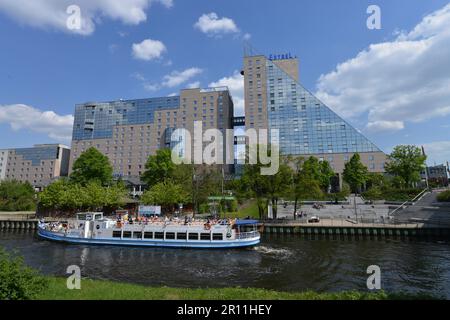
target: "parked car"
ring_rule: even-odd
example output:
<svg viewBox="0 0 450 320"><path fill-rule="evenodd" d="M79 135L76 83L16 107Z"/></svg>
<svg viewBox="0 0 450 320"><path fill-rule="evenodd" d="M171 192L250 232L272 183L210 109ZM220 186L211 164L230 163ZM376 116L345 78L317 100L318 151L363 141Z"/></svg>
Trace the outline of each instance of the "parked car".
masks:
<svg viewBox="0 0 450 320"><path fill-rule="evenodd" d="M316 216L312 216L312 217L308 219L308 223L316 223L320 222L320 218Z"/></svg>

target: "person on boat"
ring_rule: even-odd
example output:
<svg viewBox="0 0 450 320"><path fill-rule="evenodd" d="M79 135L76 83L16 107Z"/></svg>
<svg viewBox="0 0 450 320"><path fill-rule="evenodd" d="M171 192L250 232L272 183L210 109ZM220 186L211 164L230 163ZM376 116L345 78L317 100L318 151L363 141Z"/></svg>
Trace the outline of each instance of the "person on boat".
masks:
<svg viewBox="0 0 450 320"><path fill-rule="evenodd" d="M128 217L128 220L129 224L133 224L133 219L131 215Z"/></svg>

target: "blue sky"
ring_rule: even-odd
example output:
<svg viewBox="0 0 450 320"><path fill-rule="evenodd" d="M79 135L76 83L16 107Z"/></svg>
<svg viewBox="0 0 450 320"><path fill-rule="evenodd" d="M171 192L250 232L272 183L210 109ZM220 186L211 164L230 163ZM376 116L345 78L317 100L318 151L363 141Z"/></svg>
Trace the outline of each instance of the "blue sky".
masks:
<svg viewBox="0 0 450 320"><path fill-rule="evenodd" d="M424 144L432 163L450 160L450 71L450 35L450 7L447 0L422 1L400 0L378 1L285 0L275 1L253 0L123 0L119 1L73 0L36 0L32 2L24 0L0 0L0 148L25 147L37 143L69 142L74 104L83 102L171 95L188 86L230 85L239 109L242 105L242 80L235 72L241 70L244 40L248 40L260 54L291 52L300 58L300 82L360 130L387 153L397 144ZM64 26L67 18L66 7L72 4L80 5L83 27L75 32ZM366 9L372 3L381 8L381 30L368 30Z"/></svg>

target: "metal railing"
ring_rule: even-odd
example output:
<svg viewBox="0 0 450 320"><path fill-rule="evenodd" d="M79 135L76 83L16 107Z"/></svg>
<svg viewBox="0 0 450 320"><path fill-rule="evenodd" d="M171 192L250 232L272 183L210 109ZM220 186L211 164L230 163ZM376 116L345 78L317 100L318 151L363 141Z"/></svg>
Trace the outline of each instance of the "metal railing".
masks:
<svg viewBox="0 0 450 320"><path fill-rule="evenodd" d="M392 215L399 210L403 208L406 204L411 202L412 203L414 204L416 200L420 199L428 190L428 188L422 190L418 195L411 200L408 200L404 202L398 207L395 209L390 213L389 212L390 217Z"/></svg>
<svg viewBox="0 0 450 320"><path fill-rule="evenodd" d="M251 231L249 232L241 232L238 234L236 234L236 239L243 239L254 238L260 235L258 231Z"/></svg>

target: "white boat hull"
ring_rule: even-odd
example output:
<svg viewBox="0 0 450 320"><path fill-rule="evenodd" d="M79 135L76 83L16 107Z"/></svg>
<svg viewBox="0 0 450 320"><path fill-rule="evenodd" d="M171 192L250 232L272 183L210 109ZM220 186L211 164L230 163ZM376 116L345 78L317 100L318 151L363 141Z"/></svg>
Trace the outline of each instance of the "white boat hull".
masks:
<svg viewBox="0 0 450 320"><path fill-rule="evenodd" d="M138 239L108 238L85 238L68 236L62 233L49 231L39 226L38 230L38 234L41 238L54 241L76 244L107 245L151 247L191 248L212 249L238 248L254 246L260 243L260 238L259 233L256 237L242 239L214 241L214 240L180 240Z"/></svg>

